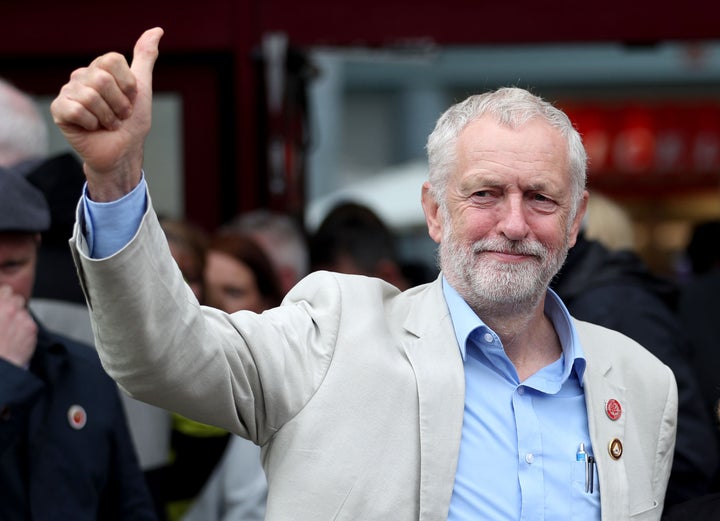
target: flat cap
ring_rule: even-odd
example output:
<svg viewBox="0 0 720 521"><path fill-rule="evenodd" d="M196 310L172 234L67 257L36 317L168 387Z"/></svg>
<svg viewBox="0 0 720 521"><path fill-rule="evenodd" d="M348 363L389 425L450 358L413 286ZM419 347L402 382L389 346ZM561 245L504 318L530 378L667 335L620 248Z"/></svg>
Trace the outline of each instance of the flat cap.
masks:
<svg viewBox="0 0 720 521"><path fill-rule="evenodd" d="M50 224L50 210L44 195L19 173L10 168L0 167L0 231L41 232L47 230Z"/></svg>

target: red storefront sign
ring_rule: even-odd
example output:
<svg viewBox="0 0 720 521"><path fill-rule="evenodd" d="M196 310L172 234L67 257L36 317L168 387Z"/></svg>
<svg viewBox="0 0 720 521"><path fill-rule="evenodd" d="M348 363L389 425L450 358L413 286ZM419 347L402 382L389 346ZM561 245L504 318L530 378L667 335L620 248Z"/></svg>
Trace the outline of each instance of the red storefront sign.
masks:
<svg viewBox="0 0 720 521"><path fill-rule="evenodd" d="M598 179L604 176L677 177L720 175L720 101L691 102L677 101L651 103L633 103L611 104L607 103L559 104L567 113L582 135L589 158L589 173L591 177Z"/></svg>

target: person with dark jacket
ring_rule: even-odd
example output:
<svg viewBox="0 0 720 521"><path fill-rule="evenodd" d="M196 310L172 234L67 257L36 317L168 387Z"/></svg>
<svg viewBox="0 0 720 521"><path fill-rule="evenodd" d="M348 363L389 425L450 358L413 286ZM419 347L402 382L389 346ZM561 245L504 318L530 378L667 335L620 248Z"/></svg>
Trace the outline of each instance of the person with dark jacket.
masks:
<svg viewBox="0 0 720 521"><path fill-rule="evenodd" d="M671 505L707 494L718 460L718 452L712 420L704 408L697 378L687 360L687 339L676 315L678 288L670 281L653 274L636 253L630 250L611 251L597 241L588 240L581 231L575 245L570 250L565 263L551 285L563 300L574 317L619 331L637 341L672 369L676 377L679 396L677 436L673 464L665 504Z"/></svg>
<svg viewBox="0 0 720 521"><path fill-rule="evenodd" d="M60 519L78 521L156 521L155 511L133 447L116 385L105 373L94 349L51 332L42 326L29 311L27 305L34 283L41 232L49 227L50 214L43 194L17 172L0 168L0 518L4 521L47 521Z"/></svg>
<svg viewBox="0 0 720 521"><path fill-rule="evenodd" d="M720 401L720 322L720 220L711 220L696 224L693 229L691 239L686 248L686 256L690 263L691 271L681 287L678 309L680 322L688 333L690 346L689 360L698 377L699 385L705 401L705 408L714 418L717 413ZM720 466L719 464L712 488L714 492L720 492ZM716 432L718 441L720 445L720 424L716 423Z"/></svg>

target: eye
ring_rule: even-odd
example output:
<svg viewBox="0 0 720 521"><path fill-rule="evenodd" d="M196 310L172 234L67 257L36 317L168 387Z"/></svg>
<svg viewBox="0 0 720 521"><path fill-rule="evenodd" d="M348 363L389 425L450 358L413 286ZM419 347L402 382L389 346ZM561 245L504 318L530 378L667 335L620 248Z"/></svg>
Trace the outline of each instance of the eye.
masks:
<svg viewBox="0 0 720 521"><path fill-rule="evenodd" d="M533 207L540 211L548 212L553 210L557 206L555 200L541 193L536 192L529 195L528 199Z"/></svg>
<svg viewBox="0 0 720 521"><path fill-rule="evenodd" d="M489 189L480 190L473 192L471 198L477 202L484 202L482 203L488 202L498 197L499 193L495 190Z"/></svg>
<svg viewBox="0 0 720 521"><path fill-rule="evenodd" d="M481 190L474 191L468 200L472 205L478 208L490 208L494 206L497 202L499 198L499 194L497 190L489 189Z"/></svg>
<svg viewBox="0 0 720 521"><path fill-rule="evenodd" d="M245 288L237 287L225 287L224 290L225 295L229 298L238 299L247 297L248 292Z"/></svg>
<svg viewBox="0 0 720 521"><path fill-rule="evenodd" d="M0 271L1 271L7 274L12 274L17 272L26 264L22 261L17 261L12 260L4 262L0 265Z"/></svg>

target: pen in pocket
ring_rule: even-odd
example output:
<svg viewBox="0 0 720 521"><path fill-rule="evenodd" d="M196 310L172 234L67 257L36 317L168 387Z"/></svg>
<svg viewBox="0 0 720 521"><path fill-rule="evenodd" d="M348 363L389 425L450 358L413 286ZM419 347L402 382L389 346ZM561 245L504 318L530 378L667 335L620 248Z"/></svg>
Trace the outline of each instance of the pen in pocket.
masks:
<svg viewBox="0 0 720 521"><path fill-rule="evenodd" d="M583 461L585 465L585 492L592 494L594 489L594 470L595 460L593 456L587 453L584 443L581 442L576 455L576 461Z"/></svg>

